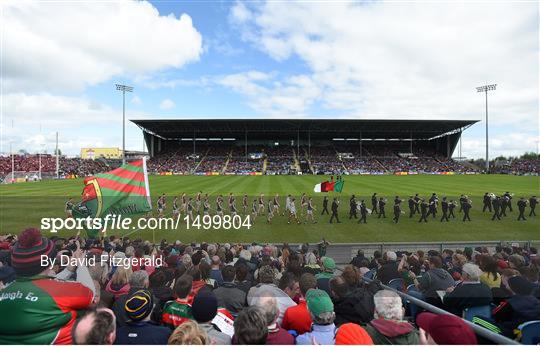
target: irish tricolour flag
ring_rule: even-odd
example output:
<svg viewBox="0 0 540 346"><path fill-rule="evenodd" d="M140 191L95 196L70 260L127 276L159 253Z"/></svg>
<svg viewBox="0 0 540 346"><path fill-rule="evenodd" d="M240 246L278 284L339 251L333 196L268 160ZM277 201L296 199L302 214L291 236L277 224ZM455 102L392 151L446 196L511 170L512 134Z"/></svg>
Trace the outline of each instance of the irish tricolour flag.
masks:
<svg viewBox="0 0 540 346"><path fill-rule="evenodd" d="M334 191L342 193L344 182L341 178L340 180L333 182L335 181L327 181L316 184L314 188L314 192L327 192Z"/></svg>

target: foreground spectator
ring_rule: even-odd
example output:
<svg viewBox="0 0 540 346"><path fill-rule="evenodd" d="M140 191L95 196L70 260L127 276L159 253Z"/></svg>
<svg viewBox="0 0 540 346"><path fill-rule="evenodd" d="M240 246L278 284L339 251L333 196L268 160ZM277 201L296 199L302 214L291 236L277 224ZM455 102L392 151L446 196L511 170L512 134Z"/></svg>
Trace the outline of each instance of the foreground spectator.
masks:
<svg viewBox="0 0 540 346"><path fill-rule="evenodd" d="M382 265L382 266L377 272L377 277L383 284L388 285L389 281L393 279L400 278L401 276L398 270L397 254L393 251L389 251L385 253L386 259L386 263Z"/></svg>
<svg viewBox="0 0 540 346"><path fill-rule="evenodd" d="M100 309L88 311L85 315L77 320L73 328L73 343L80 345L111 345L114 343L116 336L116 327L115 316L111 309L101 308Z"/></svg>
<svg viewBox="0 0 540 346"><path fill-rule="evenodd" d="M192 310L191 305L188 301L188 298L191 292L192 288L193 279L190 275L184 274L177 281L174 288L175 300L167 302L164 307L162 317L162 323L168 327L175 328L188 320L192 319Z"/></svg>
<svg viewBox="0 0 540 346"><path fill-rule="evenodd" d="M142 289L147 289L149 285L149 280L148 273L142 269L131 274L128 285L129 289L128 293L120 295L116 298L113 304L112 309L115 314L116 318L117 325L120 327L125 325L128 319L125 308L127 299L136 292Z"/></svg>
<svg viewBox="0 0 540 346"><path fill-rule="evenodd" d="M72 328L75 321L77 310L88 308L93 300L95 287L86 266L70 267L65 269L70 272L76 272L78 282L57 281L54 277L55 273L47 266L41 267L41 255L51 260L56 256L53 242L42 235L38 229L27 229L21 233L17 241L11 250L11 263L17 275L17 279L1 291L2 296L15 298L0 300L0 343L5 344L13 343L24 344L42 344L61 343L68 344L72 343ZM78 249L73 253L72 258L80 259L84 257L83 252Z"/></svg>
<svg viewBox="0 0 540 346"><path fill-rule="evenodd" d="M266 343L268 332L266 317L263 311L257 306L250 306L240 312L240 313L234 322L234 344L245 345L262 345Z"/></svg>
<svg viewBox="0 0 540 346"><path fill-rule="evenodd" d="M310 273L305 273L300 277L299 286L301 296L298 305L290 307L285 311L284 317L282 323L282 327L287 330L294 330L299 335L310 331L312 322L310 314L307 308L307 304L305 299L307 292L311 289L317 288L317 281L314 275Z"/></svg>
<svg viewBox="0 0 540 346"><path fill-rule="evenodd" d="M473 345L477 344L477 339L474 331L462 319L452 315L438 315L428 312L424 312L419 314L416 322L420 329L420 343L424 345Z"/></svg>
<svg viewBox="0 0 540 346"><path fill-rule="evenodd" d="M306 345L319 344L328 345L333 344L336 327L334 323L335 318L334 307L332 301L326 291L318 289L312 289L307 292L306 297L307 305L313 322L311 331L298 336L295 342L300 345Z"/></svg>
<svg viewBox="0 0 540 346"><path fill-rule="evenodd" d="M209 344L208 338L205 332L199 328L199 326L193 321L189 320L184 323L175 329L169 338L167 344L170 345L205 345Z"/></svg>
<svg viewBox="0 0 540 346"><path fill-rule="evenodd" d="M166 344L171 332L170 328L159 326L150 320L152 312L155 307L155 301L150 291L143 289L134 292L127 297L124 307L126 317L128 318L126 325L117 329L115 344L127 345Z"/></svg>
<svg viewBox="0 0 540 346"><path fill-rule="evenodd" d="M375 311L373 320L366 326L366 330L373 340L374 344L383 345L393 344L397 345L419 344L418 332L413 325L408 322L403 320L404 316L404 311L401 297L395 292L388 290L381 290L374 295Z"/></svg>
<svg viewBox="0 0 540 346"><path fill-rule="evenodd" d="M317 281L317 288L325 290L330 295L329 280L334 277L334 271L336 267L335 261L331 258L327 257L322 257L322 263L323 271L316 275Z"/></svg>
<svg viewBox="0 0 540 346"><path fill-rule="evenodd" d="M259 306L265 314L266 319L268 327L268 334L266 342L267 345L294 345L295 343L294 337L290 334L284 329L280 327L277 323L277 319L279 315L279 310L277 305L277 301L275 297L261 297L255 302L255 306Z"/></svg>
<svg viewBox="0 0 540 346"><path fill-rule="evenodd" d="M372 345L374 344L372 339L365 329L354 323L347 323L339 327L336 333L335 340L335 345Z"/></svg>
<svg viewBox="0 0 540 346"><path fill-rule="evenodd" d="M210 342L219 345L226 345L231 344L231 337L218 330L212 323L212 321L217 314L218 306L217 300L213 292L207 289L201 289L194 299L192 306L192 314L200 329L206 333Z"/></svg>

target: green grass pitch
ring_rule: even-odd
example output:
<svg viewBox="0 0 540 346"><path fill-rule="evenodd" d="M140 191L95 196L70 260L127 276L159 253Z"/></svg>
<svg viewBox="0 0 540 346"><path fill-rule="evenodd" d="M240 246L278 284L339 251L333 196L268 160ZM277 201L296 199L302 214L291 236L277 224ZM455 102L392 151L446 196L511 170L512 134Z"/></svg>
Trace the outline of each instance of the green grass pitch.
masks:
<svg viewBox="0 0 540 346"><path fill-rule="evenodd" d="M528 218L524 223L516 221L518 213L516 203L520 196L540 195L540 177L527 177L496 175L458 175L452 176L418 175L414 176L346 176L343 194L329 193L330 197L337 196L341 198L340 215L342 224L328 224L329 216L320 216L322 194L313 193L313 185L329 178L321 176L150 176L150 188L155 207L155 197L164 192L167 196L167 207L166 214L170 216L173 196L185 192L192 196L199 191L214 196L221 194L226 195L231 192L237 196L247 193L251 197L263 192L266 197L279 193L283 207L286 194L299 196L304 192L315 197L317 224L288 225L285 216L275 217L272 224L267 224L264 216L257 219L250 230L186 230L184 223L178 230L136 231L130 231L131 236L158 240L164 238L169 240L227 242L318 242L323 237L332 242L348 243L357 242L399 242L505 240L536 240L540 238L540 216ZM41 217L64 217L63 207L68 195L79 200L82 189L82 179L81 180L49 181L0 186L0 234L17 233L26 226L39 227ZM392 200L397 193L403 200L402 209L408 211L406 200L410 194L419 193L427 198L434 192L457 200L460 194L467 194L473 201L472 222L461 222L461 214L457 213L457 218L448 223L442 223L437 219L429 219L428 224L419 224L417 215L411 220L406 213L397 225L392 223ZM351 194L364 198L370 208L370 197L374 191L387 198L386 219L377 219L376 215L368 216L368 223L359 225L353 220L348 219L348 201ZM500 194L506 191L514 192L513 211L503 221L493 222L490 215L482 213L482 197L485 192ZM57 235L67 236L72 233L61 231ZM241 198L237 198L237 206L241 206ZM216 198L211 198L212 206Z"/></svg>

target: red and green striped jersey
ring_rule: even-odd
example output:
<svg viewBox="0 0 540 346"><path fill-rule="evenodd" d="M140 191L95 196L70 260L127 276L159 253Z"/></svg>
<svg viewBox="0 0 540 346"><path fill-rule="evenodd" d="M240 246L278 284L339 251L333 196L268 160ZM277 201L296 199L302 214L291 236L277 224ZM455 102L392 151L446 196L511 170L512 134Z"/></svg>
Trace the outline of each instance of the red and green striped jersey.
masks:
<svg viewBox="0 0 540 346"><path fill-rule="evenodd" d="M174 329L175 328L188 320L193 319L192 312L191 304L188 303L187 299L175 299L177 300L167 302L164 307L162 317L162 323Z"/></svg>
<svg viewBox="0 0 540 346"><path fill-rule="evenodd" d="M72 344L71 330L77 316L77 310L85 309L90 305L93 299L93 294L91 290L78 282L66 282L43 276L35 276L28 278L19 278L4 289L0 291L0 344Z"/></svg>

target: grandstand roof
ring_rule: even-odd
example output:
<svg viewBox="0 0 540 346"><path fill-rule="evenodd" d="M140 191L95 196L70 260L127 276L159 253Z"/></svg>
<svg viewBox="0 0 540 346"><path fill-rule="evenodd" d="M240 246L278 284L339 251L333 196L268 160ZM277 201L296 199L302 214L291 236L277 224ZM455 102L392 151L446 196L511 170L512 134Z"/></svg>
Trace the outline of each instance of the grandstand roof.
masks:
<svg viewBox="0 0 540 346"><path fill-rule="evenodd" d="M242 139L246 133L251 137L256 136L260 138L270 137L277 138L295 137L299 133L304 134L309 133L312 139L335 137L353 137L358 138L361 133L362 138L383 139L400 138L429 139L459 132L474 124L478 120L371 120L349 119L188 119L161 119L157 120L130 120L144 131L163 139L170 139L212 137L222 138L227 137Z"/></svg>

